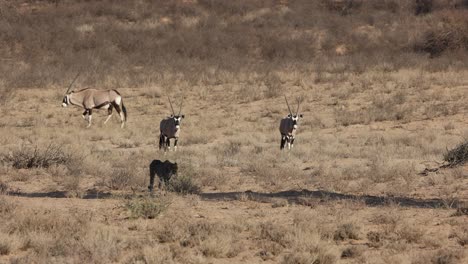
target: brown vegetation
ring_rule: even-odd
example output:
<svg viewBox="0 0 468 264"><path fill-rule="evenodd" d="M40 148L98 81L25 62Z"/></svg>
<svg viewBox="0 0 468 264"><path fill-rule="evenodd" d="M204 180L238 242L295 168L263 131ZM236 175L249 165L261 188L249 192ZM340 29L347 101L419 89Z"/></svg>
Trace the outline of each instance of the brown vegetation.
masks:
<svg viewBox="0 0 468 264"><path fill-rule="evenodd" d="M468 172L466 161L467 63L467 4L461 0L405 1L329 0L317 1L295 0L93 1L66 0L58 1L0 1L0 146L0 263L349 263L466 263ZM93 126L87 129L79 108L59 108L64 89L78 70L84 70L75 87L95 86L120 89L130 115L128 126L121 130L115 121L103 126L105 111L94 111ZM170 113L167 95L173 98L186 97L178 152L158 152L159 121ZM279 121L288 111L283 96L304 98L299 112L303 113L293 151L280 152ZM156 158L179 163L179 171L163 192L148 193L149 163ZM444 161L458 166L441 167Z"/></svg>

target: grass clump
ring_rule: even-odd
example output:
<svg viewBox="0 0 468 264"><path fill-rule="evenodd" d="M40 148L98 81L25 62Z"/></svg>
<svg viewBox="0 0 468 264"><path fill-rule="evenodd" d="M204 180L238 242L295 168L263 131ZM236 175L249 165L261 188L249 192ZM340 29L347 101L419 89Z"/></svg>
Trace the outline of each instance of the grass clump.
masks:
<svg viewBox="0 0 468 264"><path fill-rule="evenodd" d="M462 143L453 149L448 151L444 156L444 160L449 163L448 166L452 167L466 163L468 160L468 141Z"/></svg>
<svg viewBox="0 0 468 264"><path fill-rule="evenodd" d="M120 190L124 189L131 184L135 176L134 176L133 172L129 169L122 168L118 168L113 170L109 178L106 183L109 188L113 190Z"/></svg>
<svg viewBox="0 0 468 264"><path fill-rule="evenodd" d="M198 194L200 191L200 187L194 182L193 178L188 175L177 175L176 177L172 177L169 182L168 185L168 190L174 192L185 195L188 194Z"/></svg>
<svg viewBox="0 0 468 264"><path fill-rule="evenodd" d="M339 240L354 239L359 239L359 228L353 224L351 223L347 223L338 227L334 234L334 240L341 241Z"/></svg>
<svg viewBox="0 0 468 264"><path fill-rule="evenodd" d="M129 210L131 218L136 219L138 218L153 219L159 215L167 209L171 202L166 199L159 199L148 197L144 198L134 198L126 201L125 207Z"/></svg>

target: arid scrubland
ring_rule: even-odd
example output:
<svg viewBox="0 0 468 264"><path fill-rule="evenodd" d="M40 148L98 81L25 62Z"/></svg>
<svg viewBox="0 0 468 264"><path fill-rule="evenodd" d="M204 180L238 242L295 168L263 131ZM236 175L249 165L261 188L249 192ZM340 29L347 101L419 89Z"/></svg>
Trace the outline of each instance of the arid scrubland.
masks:
<svg viewBox="0 0 468 264"><path fill-rule="evenodd" d="M407 1L403 0L243 1L62 1L1 1L0 10L0 263L283 263L288 264L371 263L454 264L468 261L468 166L468 104L468 2L460 0ZM129 116L127 128L121 129L116 115L104 126L106 111L94 111L93 125L87 129L79 108L60 108L64 91L78 71L83 71L74 87L112 88L121 91ZM166 96L177 99L185 98L178 151L165 154L158 150L159 121L171 113ZM301 122L293 151L280 152L279 120L288 113L283 96L303 98ZM148 196L149 164L154 159L168 159L179 163L179 175L171 181L166 195Z"/></svg>

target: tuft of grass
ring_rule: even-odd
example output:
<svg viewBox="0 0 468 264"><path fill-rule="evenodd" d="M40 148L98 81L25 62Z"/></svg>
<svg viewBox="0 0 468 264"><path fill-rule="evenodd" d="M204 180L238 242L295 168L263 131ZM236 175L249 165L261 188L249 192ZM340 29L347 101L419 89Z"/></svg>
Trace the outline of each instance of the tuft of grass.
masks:
<svg viewBox="0 0 468 264"><path fill-rule="evenodd" d="M167 199L161 199L149 197L143 198L134 198L126 201L125 206L130 212L130 217L135 219L140 218L148 219L152 219L156 217L166 210L170 206L170 201Z"/></svg>

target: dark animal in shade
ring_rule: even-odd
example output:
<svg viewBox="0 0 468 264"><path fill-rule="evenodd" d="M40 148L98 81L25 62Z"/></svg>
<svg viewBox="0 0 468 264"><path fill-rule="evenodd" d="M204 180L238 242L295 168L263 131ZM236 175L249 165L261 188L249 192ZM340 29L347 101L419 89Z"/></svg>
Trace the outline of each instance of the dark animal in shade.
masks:
<svg viewBox="0 0 468 264"><path fill-rule="evenodd" d="M173 163L167 160L163 162L160 160L153 160L150 164L149 168L150 172L150 183L148 187L149 191L153 193L155 176L157 175L159 179L158 189L162 189L163 185L166 185L169 181L173 175L177 175L178 170L178 166L177 163Z"/></svg>

